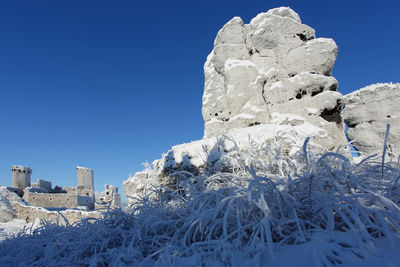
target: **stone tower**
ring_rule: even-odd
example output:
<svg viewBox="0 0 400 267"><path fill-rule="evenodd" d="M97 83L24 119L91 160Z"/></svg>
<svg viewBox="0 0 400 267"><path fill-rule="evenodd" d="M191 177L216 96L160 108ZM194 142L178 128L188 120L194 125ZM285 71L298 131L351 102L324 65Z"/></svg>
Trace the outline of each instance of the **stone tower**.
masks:
<svg viewBox="0 0 400 267"><path fill-rule="evenodd" d="M22 189L22 190L31 185L31 177L32 169L29 167L18 165L12 165L12 187Z"/></svg>
<svg viewBox="0 0 400 267"><path fill-rule="evenodd" d="M78 187L83 187L89 189L94 189L93 170L89 168L83 167L78 166L76 169L77 169L78 183Z"/></svg>

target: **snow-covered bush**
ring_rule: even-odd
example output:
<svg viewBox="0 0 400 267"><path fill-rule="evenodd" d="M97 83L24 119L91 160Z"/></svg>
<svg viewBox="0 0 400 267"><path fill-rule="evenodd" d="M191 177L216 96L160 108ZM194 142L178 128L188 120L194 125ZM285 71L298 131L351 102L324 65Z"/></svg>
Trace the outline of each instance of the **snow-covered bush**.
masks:
<svg viewBox="0 0 400 267"><path fill-rule="evenodd" d="M240 251L252 259L261 255L271 259L279 247L317 241L324 245L318 250L317 264L323 266L342 262L342 255L351 255L363 259L373 246L374 240L383 237L393 243L398 242L400 230L400 171L398 163L383 163L372 156L356 164L340 153L321 153L309 148L308 138L297 154L289 157L279 146L255 143L245 152L230 153L228 157L218 145L209 151L208 163L204 173L192 173L183 169L172 171L168 176L173 178L163 187L158 187L144 195L133 205L129 213L116 210L106 213L104 219L88 219L74 225L61 226L46 224L29 235L24 233L0 243L0 264L5 265L15 263L15 258L23 265L46 266L61 265L120 266L150 262L168 266L174 265L177 259L191 259L186 265L196 266L211 259L226 265L232 264L235 252Z"/></svg>

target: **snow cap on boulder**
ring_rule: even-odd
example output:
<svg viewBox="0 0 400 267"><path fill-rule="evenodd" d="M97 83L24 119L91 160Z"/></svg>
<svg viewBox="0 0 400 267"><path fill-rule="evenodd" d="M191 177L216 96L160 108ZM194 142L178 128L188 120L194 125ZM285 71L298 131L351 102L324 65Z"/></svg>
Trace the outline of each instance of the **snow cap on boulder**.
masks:
<svg viewBox="0 0 400 267"><path fill-rule="evenodd" d="M389 157L395 160L399 157L400 153L400 83L393 84L391 83L377 83L363 88L353 92L345 96L346 104L342 114L344 119L348 126L347 135L349 139L357 150L365 154L383 153L383 145L387 124L391 125L389 134L387 150Z"/></svg>

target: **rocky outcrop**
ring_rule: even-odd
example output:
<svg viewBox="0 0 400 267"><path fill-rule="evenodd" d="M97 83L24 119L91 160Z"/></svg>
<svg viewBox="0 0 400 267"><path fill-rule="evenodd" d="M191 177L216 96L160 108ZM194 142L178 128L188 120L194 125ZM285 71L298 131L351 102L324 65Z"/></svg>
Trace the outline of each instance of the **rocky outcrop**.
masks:
<svg viewBox="0 0 400 267"><path fill-rule="evenodd" d="M348 127L347 136L357 150L365 154L372 154L376 153L381 154L383 150L383 144L387 124L391 125L388 142L387 150L389 157L396 159L400 154L400 84L380 83L368 86L345 96L346 101L346 105L343 111L342 115Z"/></svg>
<svg viewBox="0 0 400 267"><path fill-rule="evenodd" d="M346 143L343 123L340 113L343 103L342 95L336 91L338 84L335 78L331 74L338 50L334 40L325 38L316 38L314 29L306 25L302 24L298 14L289 8L281 7L260 14L253 18L249 24L244 24L241 18L235 16L219 31L215 40L213 50L208 57L204 67L205 75L205 82L202 112L205 123L204 137L206 138L223 134L230 129L243 128L261 124L268 124L275 120L274 114L282 113L298 115L316 127L321 128L330 133L325 137L315 141L330 150Z"/></svg>
<svg viewBox="0 0 400 267"><path fill-rule="evenodd" d="M17 215L15 208L17 202L18 203L23 203L23 201L18 195L13 192L9 191L7 188L2 186L1 188L0 186L0 222L8 222L14 219Z"/></svg>
<svg viewBox="0 0 400 267"><path fill-rule="evenodd" d="M258 15L248 24L244 24L240 17L236 17L231 20L219 31L215 40L213 50L208 57L204 66L205 80L202 111L205 124L204 139L194 142L175 146L145 170L136 174L123 183L125 194L132 203L152 192L160 186L174 187L178 179L198 179L210 175L210 170L228 173L240 165L236 160L241 159L242 165L251 164L248 159L257 161L257 157L266 157L265 147L271 152L273 147L283 155L292 155L298 151L307 137L312 137L312 143L329 150L333 150L347 143L344 133L344 124L340 114L343 104L343 96L336 91L338 84L335 78L330 75L336 58L337 46L332 39L316 38L314 29L302 23L297 13L283 6Z"/></svg>

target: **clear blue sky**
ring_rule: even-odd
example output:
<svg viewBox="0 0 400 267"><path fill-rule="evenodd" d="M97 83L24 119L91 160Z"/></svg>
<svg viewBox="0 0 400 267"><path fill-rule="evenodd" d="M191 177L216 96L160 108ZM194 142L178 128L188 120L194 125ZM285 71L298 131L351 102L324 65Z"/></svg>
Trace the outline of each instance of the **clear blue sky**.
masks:
<svg viewBox="0 0 400 267"><path fill-rule="evenodd" d="M245 23L259 13L278 6L289 6L299 13L303 22L316 29L317 37L332 37L339 46L339 53L333 73L339 82L339 92L347 93L376 82L400 82L400 1L234 1L81 1L16 1L0 1L0 185L11 185L11 164L27 165L33 168L32 181L41 178L63 186L75 186L77 182L75 166L80 165L95 169L95 190L102 191L105 183L116 184L122 192L122 182L131 174L142 169L141 162L156 160L173 145L200 139L203 133L203 122L201 114L201 99L203 91L203 64L212 47L217 32L232 16L241 16Z"/></svg>

